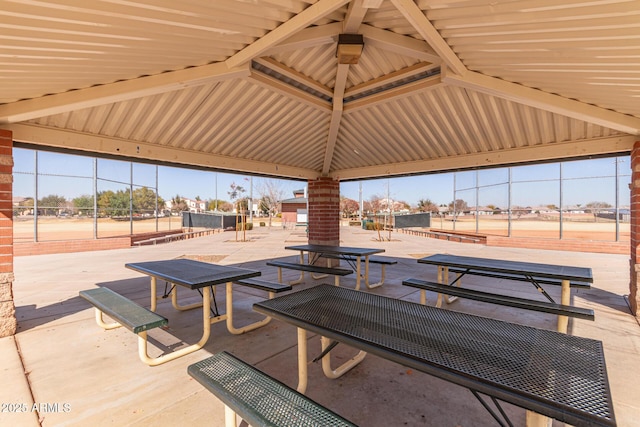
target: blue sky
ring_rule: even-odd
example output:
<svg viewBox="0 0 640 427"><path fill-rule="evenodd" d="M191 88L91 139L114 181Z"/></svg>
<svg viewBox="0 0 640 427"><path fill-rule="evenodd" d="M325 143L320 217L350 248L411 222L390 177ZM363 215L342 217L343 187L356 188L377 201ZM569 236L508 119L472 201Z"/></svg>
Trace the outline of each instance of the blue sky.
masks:
<svg viewBox="0 0 640 427"><path fill-rule="evenodd" d="M629 206L630 165L628 156L559 163L511 167L512 205L531 206L560 205L560 191L558 178L563 174L562 202L564 206L584 205L590 202L597 201L615 204L615 167L619 168L619 194L621 206ZM493 204L500 207L507 207L509 172L506 168L488 170L448 173L362 181L362 198L367 201L374 196L387 197L416 205L420 199L429 199L438 204L447 204L454 199L454 180L456 189L455 197L466 201L471 206L475 206L477 196L481 205ZM160 166L158 170L158 192L163 199L170 199L177 195L188 198L215 199L229 200L230 185L234 182L247 190L244 195L249 196L251 182L247 176ZM80 195L93 193L93 157L70 155L40 151L38 155L38 169L41 176L38 182L39 197L55 194L71 199ZM35 191L34 173L35 167L34 151L16 148L14 152L14 196L32 196ZM98 191L126 189L131 175L131 163L122 161L98 159ZM156 167L152 165L133 163L133 181L135 185L156 188ZM359 201L360 182L343 182L341 186L341 195ZM279 185L286 197L293 197L293 191L304 188L307 182L279 180ZM266 178L253 177L253 198L259 197L258 189Z"/></svg>

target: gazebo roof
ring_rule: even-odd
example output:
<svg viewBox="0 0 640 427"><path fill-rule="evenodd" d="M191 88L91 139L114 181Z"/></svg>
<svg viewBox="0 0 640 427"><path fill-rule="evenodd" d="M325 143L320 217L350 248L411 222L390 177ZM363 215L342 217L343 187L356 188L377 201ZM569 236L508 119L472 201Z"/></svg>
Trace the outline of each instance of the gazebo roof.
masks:
<svg viewBox="0 0 640 427"><path fill-rule="evenodd" d="M38 146L132 159L303 180L326 176L347 180L629 153L640 132L640 1L583 1L529 0L498 2L491 0L307 0L126 1L44 2L0 0L2 39L0 50L0 128L12 130L18 146ZM359 56L356 43L338 43L341 34L361 34L364 46Z"/></svg>

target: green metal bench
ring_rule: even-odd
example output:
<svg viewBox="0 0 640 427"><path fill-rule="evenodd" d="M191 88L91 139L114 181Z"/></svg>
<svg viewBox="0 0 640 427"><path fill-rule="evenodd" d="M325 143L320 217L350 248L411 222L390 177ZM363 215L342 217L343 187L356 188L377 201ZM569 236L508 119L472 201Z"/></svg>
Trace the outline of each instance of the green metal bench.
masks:
<svg viewBox="0 0 640 427"><path fill-rule="evenodd" d="M236 414L253 427L267 426L280 427L284 426L291 427L313 426L322 427L329 426L338 427L355 425L326 408L259 370L247 364L233 355L223 351L188 367L188 374L222 401L225 406L225 426L230 427L237 427Z"/></svg>
<svg viewBox="0 0 640 427"><path fill-rule="evenodd" d="M566 316L590 320L594 320L594 310L543 301L538 301L510 296L502 295L442 284L413 278L402 281L403 285L431 291L452 296L456 296L484 302L548 313L560 316Z"/></svg>
<svg viewBox="0 0 640 427"><path fill-rule="evenodd" d="M271 297L272 297L271 293L277 293L285 291L292 290L292 287L289 285L268 281L261 279L253 278L244 279L235 281L234 283L245 286L269 292Z"/></svg>
<svg viewBox="0 0 640 427"><path fill-rule="evenodd" d="M339 277L354 273L353 270L339 267L325 267L316 265L293 263L278 261L268 261L265 265L278 267L278 281L282 284L282 270L283 268L295 270L303 272L308 272L334 276L334 284L339 287ZM298 283L301 281L297 281L294 283Z"/></svg>
<svg viewBox="0 0 640 427"><path fill-rule="evenodd" d="M143 307L123 296L107 288L102 287L93 289L79 291L79 296L91 303L95 308L95 316L97 324L107 330L114 329L123 326L134 333L138 336L138 341L139 355L142 361L150 366L168 361L161 358L150 359L147 354L147 331L159 327L165 326L169 323L166 318ZM104 313L115 321L111 323L106 323L103 318Z"/></svg>
<svg viewBox="0 0 640 427"><path fill-rule="evenodd" d="M509 273L492 272L470 269L462 269L450 267L449 272L460 274L466 274L486 277L522 281L530 281L530 279L522 275L511 274ZM562 285L562 279L546 278L533 276L532 279L541 284L546 284L558 286ZM589 282L574 281L570 281L570 287L575 288L583 288L588 289L592 286Z"/></svg>

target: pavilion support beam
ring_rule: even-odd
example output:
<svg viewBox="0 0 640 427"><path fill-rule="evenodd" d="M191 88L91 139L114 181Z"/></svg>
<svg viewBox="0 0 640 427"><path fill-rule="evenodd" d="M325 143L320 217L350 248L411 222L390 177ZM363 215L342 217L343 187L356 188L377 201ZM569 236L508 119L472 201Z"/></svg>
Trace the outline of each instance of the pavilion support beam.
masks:
<svg viewBox="0 0 640 427"><path fill-rule="evenodd" d="M265 162L250 160L245 160L224 156L193 151L187 151L171 147L114 138L98 136L71 131L49 128L35 125L17 124L12 124L1 127L12 132L14 141L43 146L43 150L49 147L87 152L97 156L113 156L149 162L166 163L177 166L190 166L232 173L245 173L255 175L263 175L283 178L307 180L319 177L318 171Z"/></svg>
<svg viewBox="0 0 640 427"><path fill-rule="evenodd" d="M630 153L637 138L629 135L625 136L555 143L542 146L527 147L484 153L471 154L419 161L341 170L333 172L329 175L342 181L362 179L374 176L379 177L389 177L414 174L424 174L483 168L496 168L528 163L569 160L577 158L586 158L594 156L619 154L624 155Z"/></svg>
<svg viewBox="0 0 640 427"><path fill-rule="evenodd" d="M640 284L640 252L637 247L640 243L640 141L636 141L631 152L631 162L632 174L630 187L631 191L631 217L630 226L631 242L630 253L631 257L630 262L630 278L628 302L634 315L640 318L640 294L639 290Z"/></svg>

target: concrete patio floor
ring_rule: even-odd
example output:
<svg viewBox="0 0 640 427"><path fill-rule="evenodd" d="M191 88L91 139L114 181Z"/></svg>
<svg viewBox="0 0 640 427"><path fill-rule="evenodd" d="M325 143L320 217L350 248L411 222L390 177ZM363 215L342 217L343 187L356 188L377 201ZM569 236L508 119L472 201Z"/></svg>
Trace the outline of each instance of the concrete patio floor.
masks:
<svg viewBox="0 0 640 427"><path fill-rule="evenodd" d="M136 336L122 328L105 332L95 323L93 309L77 296L80 290L104 285L144 305L149 305L149 278L124 267L125 262L169 259L185 255L209 255L219 263L262 270L264 279L277 281L277 269L265 266L266 259L282 258L296 259L297 253L283 249L285 245L307 243L303 231L260 228L247 233L249 241L237 243L233 232L154 246L108 251L19 257L14 260L15 280L13 286L19 328L16 336L0 339L0 358L2 373L0 426L129 426L224 425L223 404L187 375L187 366L225 349L295 388L297 383L296 335L294 328L275 320L259 329L240 336L230 335L223 322L213 325L211 339L202 350L157 367L147 367L138 358ZM413 277L436 280L436 268L416 263L416 259L430 254L441 253L592 267L595 281L591 290L572 291L572 304L595 309L596 321L570 320L570 334L603 341L618 427L640 425L640 382L637 370L640 365L640 328L623 297L628 293L629 256L491 247L430 239L393 233L391 241L376 241L378 234L355 227L341 227L341 246L384 247L385 255L397 259L399 264L387 267L385 286L367 292L418 302L419 290L400 285L404 278ZM308 396L361 426L492 426L495 422L468 390L370 355L355 369L336 381L324 378L320 364L310 364ZM158 304L158 312L169 318L169 329L150 332L153 356L196 342L201 334L201 311L175 312L168 299ZM556 325L556 316L461 300L446 308L553 330ZM234 291L234 316L238 326L260 318L250 307L267 296L258 290L236 287ZM525 283L476 277L464 279L485 290L508 292L513 295L535 297L535 289ZM525 410L504 404L515 425L524 425ZM337 346L336 362L354 354L347 346ZM319 353L319 338L309 334L309 354ZM354 275L341 279L342 286L353 288ZM371 265L372 282L379 279L380 267ZM319 283L307 277L307 283L293 287L294 291ZM559 297L560 287L546 287L553 297ZM224 307L224 292L217 292L218 305ZM183 291L182 297L196 301L198 297ZM296 271L284 275L287 281L297 277ZM428 294L429 305L435 302L435 294Z"/></svg>

